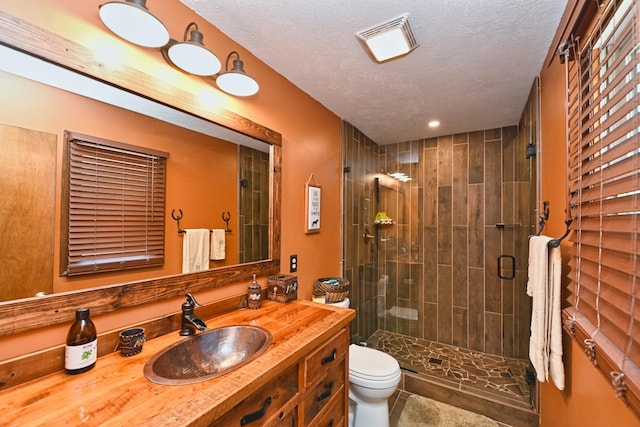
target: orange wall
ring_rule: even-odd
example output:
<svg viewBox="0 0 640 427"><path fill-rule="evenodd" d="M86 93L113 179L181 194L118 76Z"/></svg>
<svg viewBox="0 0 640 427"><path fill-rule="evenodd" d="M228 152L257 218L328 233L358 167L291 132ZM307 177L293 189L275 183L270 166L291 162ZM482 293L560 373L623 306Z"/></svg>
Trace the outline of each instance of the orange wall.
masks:
<svg viewBox="0 0 640 427"><path fill-rule="evenodd" d="M259 94L247 99L233 98L219 91L213 85L204 98L211 99L211 105L202 108L225 108L281 133L283 137L282 148L282 232L281 236L282 272L288 272L288 256L296 253L299 259L298 276L300 285L299 298L311 299L313 280L320 277L340 274L341 173L340 150L340 118L303 92L198 16L177 0L149 1L147 6L166 24L173 38L180 39L187 24L195 20L205 37L205 43L223 60L231 50L238 50L245 64L245 70L258 80L261 88ZM181 74L163 61L158 50L139 48L121 41L105 29L98 17L98 6L103 0L32 0L25 2L0 0L0 7L3 11L94 49L104 49L104 66L116 69L119 60L137 64L146 72L166 76L168 82L185 87L192 83L192 78ZM61 326L47 330L0 339L0 360L62 343L67 327ZM135 309L123 310L95 319L99 332L120 328L147 319L177 312L181 308L178 299ZM309 235L304 234L304 187L312 173L322 188L321 232ZM245 292L247 283L239 283L198 295L198 300L204 304ZM3 96L3 107L11 109L10 97ZM29 91L14 95L29 98ZM46 108L38 114L48 114ZM267 278L260 278L260 282L264 284ZM168 230L174 224L168 223Z"/></svg>
<svg viewBox="0 0 640 427"><path fill-rule="evenodd" d="M541 383L541 426L546 427L587 426L640 426L640 419L617 398L610 383L591 363L575 340L570 338L564 333L565 391L560 391L551 383ZM565 231L564 212L567 201L567 162L565 124L565 75L564 66L556 59L548 66L544 66L540 74L541 88L541 148L540 159L541 199L550 201L550 220L545 228L545 233L552 236L562 235ZM563 265L567 265L569 242L562 241ZM566 282L566 274L562 278Z"/></svg>

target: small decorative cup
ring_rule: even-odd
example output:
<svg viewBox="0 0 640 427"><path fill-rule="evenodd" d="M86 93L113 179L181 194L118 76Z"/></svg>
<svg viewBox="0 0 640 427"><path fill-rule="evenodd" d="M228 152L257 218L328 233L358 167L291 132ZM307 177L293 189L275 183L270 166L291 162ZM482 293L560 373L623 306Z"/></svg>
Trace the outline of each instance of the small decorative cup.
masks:
<svg viewBox="0 0 640 427"><path fill-rule="evenodd" d="M132 328L121 331L119 335L119 348L123 357L131 356L140 353L142 350L143 344L146 339L145 332L144 328L136 327L137 328Z"/></svg>

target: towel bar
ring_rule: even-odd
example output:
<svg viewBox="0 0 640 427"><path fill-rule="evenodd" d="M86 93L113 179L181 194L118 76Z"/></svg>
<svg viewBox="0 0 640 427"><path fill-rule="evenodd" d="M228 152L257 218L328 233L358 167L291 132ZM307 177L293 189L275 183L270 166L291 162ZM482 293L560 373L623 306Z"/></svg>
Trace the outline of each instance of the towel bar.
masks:
<svg viewBox="0 0 640 427"><path fill-rule="evenodd" d="M186 231L180 227L180 221L183 217L183 213L181 209L178 209L179 215L175 214L175 209L172 209L171 215L173 219L177 222L178 233L184 234ZM231 215L229 211L227 211L225 216L225 212L222 212L222 218L224 222L225 220L226 225L225 232L230 233L233 231L229 227L229 220L231 219ZM212 232L211 228L209 231Z"/></svg>

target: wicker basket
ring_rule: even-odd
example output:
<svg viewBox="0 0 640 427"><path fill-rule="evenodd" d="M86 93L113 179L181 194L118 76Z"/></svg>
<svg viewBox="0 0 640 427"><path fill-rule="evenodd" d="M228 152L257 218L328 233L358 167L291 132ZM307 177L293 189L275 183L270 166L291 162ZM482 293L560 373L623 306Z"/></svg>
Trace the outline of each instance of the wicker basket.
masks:
<svg viewBox="0 0 640 427"><path fill-rule="evenodd" d="M314 296L318 297L321 296L325 296L325 303L336 303L342 301L349 296L350 284L348 280L341 278L318 278L314 284ZM337 281L337 284L329 284L324 282Z"/></svg>

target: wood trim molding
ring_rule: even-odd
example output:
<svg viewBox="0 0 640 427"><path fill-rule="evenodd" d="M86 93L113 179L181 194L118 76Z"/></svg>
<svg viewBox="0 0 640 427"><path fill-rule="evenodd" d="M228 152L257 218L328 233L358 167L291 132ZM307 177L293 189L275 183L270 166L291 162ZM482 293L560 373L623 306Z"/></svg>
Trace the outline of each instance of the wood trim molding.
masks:
<svg viewBox="0 0 640 427"><path fill-rule="evenodd" d="M546 66L550 66L552 62L558 53L557 49L560 43L568 38L570 34L576 31L583 32L584 30L579 26L586 19L584 17L596 12L597 6L593 0L569 0L554 37L552 40L545 62Z"/></svg>
<svg viewBox="0 0 640 427"><path fill-rule="evenodd" d="M279 272L279 259L246 264L239 266L208 270L194 273L169 276L154 279L49 295L44 297L36 297L0 303L0 337L12 335L47 326L71 322L77 307L90 307L93 316L109 313L115 310L137 306L167 299L180 297L186 294L220 287L230 284L250 280L253 274L260 276L270 275ZM175 307L178 312L180 307Z"/></svg>

